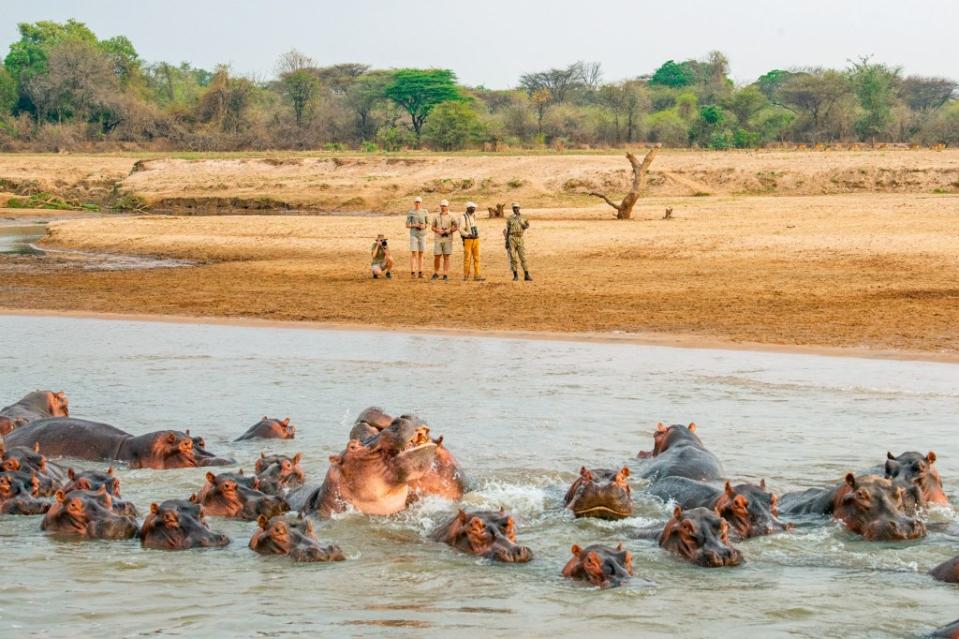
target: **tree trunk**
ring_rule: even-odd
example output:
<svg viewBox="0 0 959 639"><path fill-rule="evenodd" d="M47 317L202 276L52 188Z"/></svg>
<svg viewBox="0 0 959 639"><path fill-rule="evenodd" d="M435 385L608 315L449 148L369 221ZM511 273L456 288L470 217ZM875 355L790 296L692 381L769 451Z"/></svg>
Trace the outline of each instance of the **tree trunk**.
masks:
<svg viewBox="0 0 959 639"><path fill-rule="evenodd" d="M631 165L633 173L633 180L631 188L618 204L613 201L605 194L591 191L588 195L600 198L617 211L616 219L630 219L633 208L646 186L648 170L659 149L658 145L648 151L644 158L640 161L631 152L627 152L626 156Z"/></svg>

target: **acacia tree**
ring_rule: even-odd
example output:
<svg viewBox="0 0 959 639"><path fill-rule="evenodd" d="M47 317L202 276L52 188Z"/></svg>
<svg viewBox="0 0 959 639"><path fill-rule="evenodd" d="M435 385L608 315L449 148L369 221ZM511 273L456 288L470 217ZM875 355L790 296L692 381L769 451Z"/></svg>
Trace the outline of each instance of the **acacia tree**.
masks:
<svg viewBox="0 0 959 639"><path fill-rule="evenodd" d="M425 121L435 106L443 102L458 101L463 99L457 87L455 74L449 69L401 69L393 72L393 81L385 90L384 95L409 113L412 127L418 142Z"/></svg>
<svg viewBox="0 0 959 639"><path fill-rule="evenodd" d="M610 199L606 194L594 191L589 191L588 195L600 198L616 210L616 219L630 219L633 208L646 186L648 170L659 149L658 145L649 150L641 162L632 152L627 152L626 157L632 166L633 180L630 189L618 204Z"/></svg>

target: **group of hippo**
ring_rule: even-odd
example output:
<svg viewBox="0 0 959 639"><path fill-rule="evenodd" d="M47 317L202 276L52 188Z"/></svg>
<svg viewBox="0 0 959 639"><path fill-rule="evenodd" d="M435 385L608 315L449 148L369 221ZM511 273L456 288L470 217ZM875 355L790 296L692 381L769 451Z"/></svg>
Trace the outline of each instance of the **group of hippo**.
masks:
<svg viewBox="0 0 959 639"><path fill-rule="evenodd" d="M135 436L109 425L70 417L64 392L36 391L0 411L2 463L0 475L0 513L42 516L42 530L95 539L139 538L144 547L168 550L227 546L229 538L210 529L206 517L231 517L258 522L248 546L257 553L286 555L297 561L344 560L340 546L320 543L310 517L325 518L348 509L370 515L392 515L427 494L458 502L469 488L465 475L441 438L432 438L428 425L414 414L393 418L378 408L367 408L356 419L343 452L329 458L330 464L322 484L307 485L300 455L261 455L252 474L242 472L207 473L204 486L187 498L153 503L139 526L136 507L120 498L120 483L112 467L105 472L64 470L47 460L51 457L123 462L131 468L162 469L236 464L207 452L203 439L181 431L166 430ZM759 484L729 482L718 458L703 445L694 425L657 425L651 451L640 452L634 470L583 467L565 495L564 506L576 517L623 519L633 514L631 474L647 480L646 493L675 506L671 517L655 533L662 548L685 561L704 567L737 566L745 560L734 541L791 530L794 517L829 516L853 533L874 541L914 540L927 534L922 515L929 504L949 504L932 453L905 452L861 473L850 473L833 485L776 496L762 480ZM429 538L474 555L503 562L522 563L533 559L531 548L518 543L516 521L507 511L460 511L429 533ZM633 555L621 545L574 545L562 575L601 587L617 586L634 574ZM293 438L296 430L289 421L264 418L237 439ZM933 578L959 584L959 556L931 570Z"/></svg>

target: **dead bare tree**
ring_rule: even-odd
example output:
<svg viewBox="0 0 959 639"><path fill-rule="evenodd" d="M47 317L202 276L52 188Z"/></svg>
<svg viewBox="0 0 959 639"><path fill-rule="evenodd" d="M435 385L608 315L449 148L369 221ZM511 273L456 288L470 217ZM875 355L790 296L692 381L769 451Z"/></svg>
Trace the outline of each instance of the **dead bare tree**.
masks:
<svg viewBox="0 0 959 639"><path fill-rule="evenodd" d="M618 205L605 194L599 192L591 191L586 194L602 199L617 211L616 219L630 219L633 207L645 188L648 170L659 148L659 144L649 150L641 161L631 152L626 152L626 157L632 166L633 180L631 188Z"/></svg>
<svg viewBox="0 0 959 639"><path fill-rule="evenodd" d="M489 217L492 218L500 218L504 217L505 213L505 204L497 203L495 209L492 207L488 207Z"/></svg>

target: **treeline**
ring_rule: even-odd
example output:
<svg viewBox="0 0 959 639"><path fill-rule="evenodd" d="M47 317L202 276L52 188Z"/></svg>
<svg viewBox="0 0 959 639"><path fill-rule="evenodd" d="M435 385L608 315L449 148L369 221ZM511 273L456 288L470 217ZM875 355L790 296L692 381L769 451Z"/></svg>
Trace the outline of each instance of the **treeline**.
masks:
<svg viewBox="0 0 959 639"><path fill-rule="evenodd" d="M705 60L667 61L652 73L619 82L604 82L599 63L581 63L522 75L515 89L497 90L459 85L453 71L442 69L377 70L362 64L320 65L295 49L281 56L272 79L238 77L224 65L208 71L187 64L146 63L123 35L101 40L81 22L19 24L20 39L12 44L0 70L0 150L36 149L131 148L198 150L284 149L360 149L366 151L428 148L433 150L609 147L644 142L718 149L759 147L787 143L817 144L834 142L959 144L959 101L953 79L904 75L900 69L862 57L842 69L811 68L769 71L749 85L737 86L729 79L729 63L721 52L712 52Z"/></svg>

